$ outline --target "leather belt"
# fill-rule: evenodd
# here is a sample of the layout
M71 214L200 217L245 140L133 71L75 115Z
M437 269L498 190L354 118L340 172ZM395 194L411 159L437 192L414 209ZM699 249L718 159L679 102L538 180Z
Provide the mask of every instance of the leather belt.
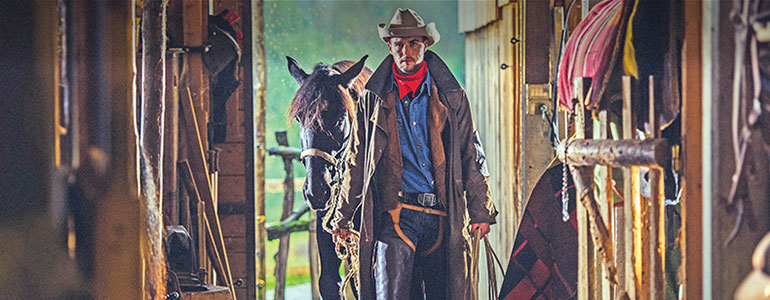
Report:
M410 193L399 191L398 196L403 199L414 202L424 207L433 207L438 205L438 199L436 195L431 193Z

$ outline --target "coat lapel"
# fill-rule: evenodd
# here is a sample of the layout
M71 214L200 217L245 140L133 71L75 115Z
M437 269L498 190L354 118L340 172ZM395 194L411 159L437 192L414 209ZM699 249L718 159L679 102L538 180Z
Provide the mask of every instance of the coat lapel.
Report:
M375 126L376 130L375 130L371 148L374 153L374 158L373 165L376 166L379 162L383 153L383 149L388 148L390 138L389 130L391 115L390 113L394 104L395 100L392 93L391 93L384 98L380 98L383 100L379 103L379 107L376 114L373 114L369 121L376 125Z

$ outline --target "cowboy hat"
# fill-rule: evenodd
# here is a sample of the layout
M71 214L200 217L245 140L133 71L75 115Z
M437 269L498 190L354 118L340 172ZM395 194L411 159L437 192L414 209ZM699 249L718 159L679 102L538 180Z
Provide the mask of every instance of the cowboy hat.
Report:
M378 24L378 32L382 40L387 42L389 38L394 37L423 36L429 39L429 45L437 43L440 39L440 35L436 28L434 21L426 25L421 17L414 11L410 9L404 9L398 8L395 13L389 24Z

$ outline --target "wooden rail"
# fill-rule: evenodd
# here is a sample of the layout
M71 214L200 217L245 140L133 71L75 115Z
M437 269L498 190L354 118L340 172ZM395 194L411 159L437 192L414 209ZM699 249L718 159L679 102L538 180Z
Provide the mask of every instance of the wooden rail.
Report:
M320 275L320 271L316 262L319 258L318 249L315 245L316 241L314 217L309 220L299 220L304 214L310 211L310 208L306 202L299 208L292 211L295 191L294 186L293 168L292 165L295 160L299 161L301 149L289 147L285 130L275 132L279 147L272 147L268 149L268 155L280 157L283 160L286 173L284 183L284 197L282 217L280 223L271 225L266 228L268 240L280 239L279 250L275 256L276 263L274 273L276 277L275 294L275 300L284 300L285 292L287 259L288 255L290 234L296 232L308 231L311 233L309 239L310 246L308 254L311 265L311 282L316 284ZM312 299L319 299L320 297L316 285L313 285L312 292Z
M635 95L631 79L626 76L623 80L623 123L624 139L616 141L606 139L606 116L602 118L600 112L593 112L599 119L600 128L594 128L594 135L603 139L586 139L585 109L583 103L585 80L578 77L575 86L578 103L575 112L575 139L564 141L557 156L569 166L577 189L577 194L582 205L578 207L578 230L579 236L578 267L579 271L578 298L594 299L605 298L603 293L615 294L611 298L622 299L663 299L665 292L665 275L663 271L665 259L665 234L663 181L662 168L671 158L671 151L667 140L661 138L656 118L661 108L659 92L655 84L655 78L650 78L649 120L651 130L643 140L634 139L632 134L636 127L632 109ZM625 172L625 198L623 218L616 226L622 226L623 236L614 236L611 227L611 208L603 209L603 201L609 201L605 194L595 197L593 186L595 179L594 168L598 166L610 166L631 169ZM639 186L639 166L649 166L650 190L649 200L642 199ZM617 252L612 249L617 245L623 247L624 259L616 261L613 257ZM607 170L595 173L607 181L611 173ZM608 185L599 183L603 193L607 191ZM598 273L603 273L603 277L594 277Z

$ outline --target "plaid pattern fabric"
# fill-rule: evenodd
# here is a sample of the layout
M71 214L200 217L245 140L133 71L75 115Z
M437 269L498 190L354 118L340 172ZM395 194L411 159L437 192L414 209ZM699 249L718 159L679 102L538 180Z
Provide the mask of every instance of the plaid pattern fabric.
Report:
M562 164L558 164L546 170L535 186L524 211L500 293L498 298L508 300L517 299L575 299L577 284L577 228L575 208L576 200L575 191L571 178L568 174L570 220L563 223L561 211Z

